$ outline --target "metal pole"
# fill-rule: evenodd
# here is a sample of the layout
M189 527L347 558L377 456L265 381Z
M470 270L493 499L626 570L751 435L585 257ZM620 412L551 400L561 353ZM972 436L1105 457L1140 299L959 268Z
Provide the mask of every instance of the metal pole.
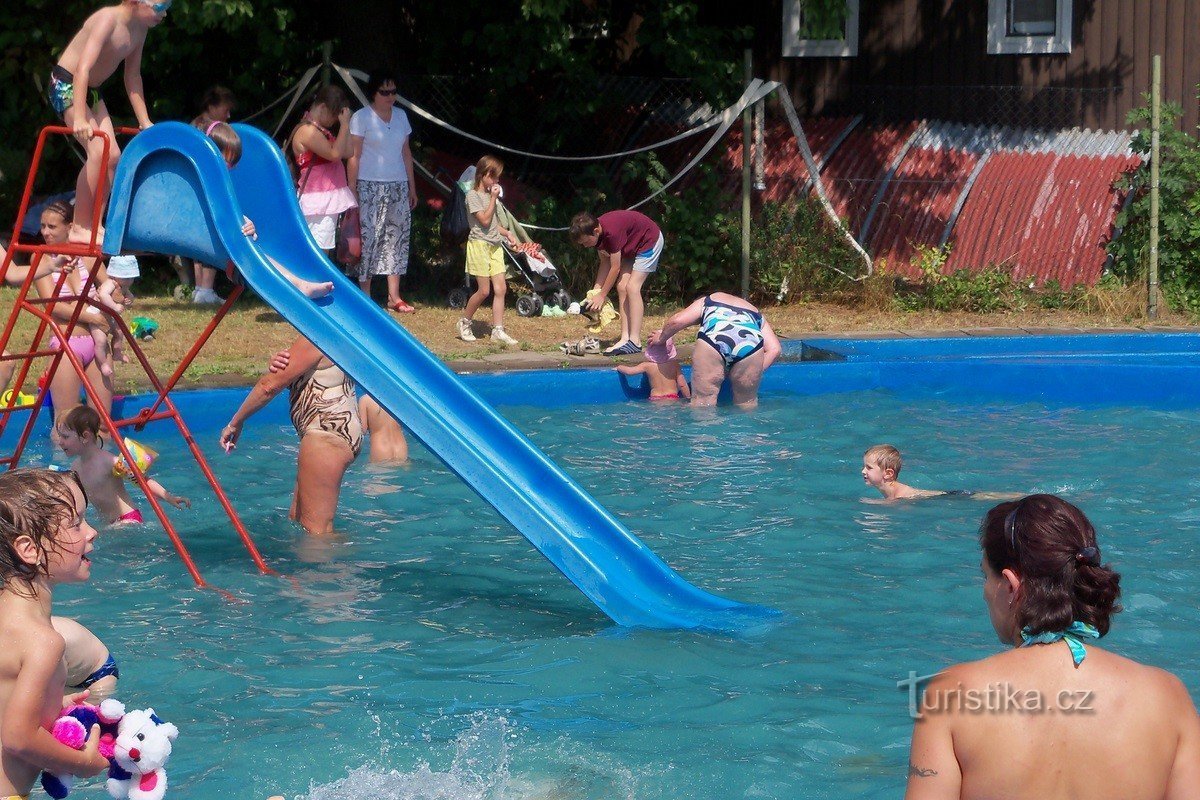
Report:
M332 41L326 41L322 43L322 61L321 82L323 87L331 84L331 71Z
M743 145L742 160L742 242L741 265L741 295L746 298L750 292L750 231L751 209L751 109L748 105L743 112L742 141ZM747 88L753 79L752 68L752 49L744 49L744 72L745 84Z
M1159 267L1160 154L1161 98L1161 55L1154 55L1152 64L1151 123L1150 205L1148 301L1147 315L1150 320L1156 320L1158 315Z

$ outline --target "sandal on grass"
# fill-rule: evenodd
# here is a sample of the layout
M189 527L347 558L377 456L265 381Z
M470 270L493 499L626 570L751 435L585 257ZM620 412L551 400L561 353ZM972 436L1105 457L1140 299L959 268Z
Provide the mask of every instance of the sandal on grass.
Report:
M399 299L393 303L389 304L389 308L399 313L415 313L415 308L402 299Z

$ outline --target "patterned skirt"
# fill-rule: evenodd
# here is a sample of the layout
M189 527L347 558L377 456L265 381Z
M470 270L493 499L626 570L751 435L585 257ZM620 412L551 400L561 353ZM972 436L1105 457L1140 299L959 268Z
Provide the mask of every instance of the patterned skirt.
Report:
M358 187L362 236L362 257L357 267L357 278L362 280L379 275L403 275L407 272L411 223L408 182L377 182L359 180Z

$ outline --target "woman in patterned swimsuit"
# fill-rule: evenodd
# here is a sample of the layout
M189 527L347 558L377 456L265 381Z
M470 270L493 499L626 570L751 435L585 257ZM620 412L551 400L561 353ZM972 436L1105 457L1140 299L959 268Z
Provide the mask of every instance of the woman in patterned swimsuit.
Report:
M653 346L666 341L686 327L699 324L700 328L692 358L692 405L714 406L726 376L730 378L734 404L742 408L755 408L762 374L781 354L782 348L773 330L757 308L744 299L728 293L717 292L702 297L670 318L662 329L651 334L649 344Z
M353 383L338 366L332 363L307 339L300 337L289 348L290 356L287 366L279 371L264 374L222 432L220 442L227 452L237 443L244 421L264 407L284 388L288 388L292 422L300 438L296 482L290 516L312 534L331 534L344 472L360 453L363 440L363 430Z

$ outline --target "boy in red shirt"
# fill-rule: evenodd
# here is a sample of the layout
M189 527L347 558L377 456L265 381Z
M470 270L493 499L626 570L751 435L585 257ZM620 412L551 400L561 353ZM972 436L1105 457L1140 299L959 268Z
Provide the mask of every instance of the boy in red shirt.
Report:
M604 353L609 356L630 355L641 352L641 326L645 309L641 289L648 276L656 270L664 242L661 230L651 219L637 211L620 210L608 212L597 218L586 211L576 215L571 223L569 236L572 242L583 247L596 247L599 251L599 262L594 286L581 307L599 312L615 282L617 287L622 328L620 338Z

